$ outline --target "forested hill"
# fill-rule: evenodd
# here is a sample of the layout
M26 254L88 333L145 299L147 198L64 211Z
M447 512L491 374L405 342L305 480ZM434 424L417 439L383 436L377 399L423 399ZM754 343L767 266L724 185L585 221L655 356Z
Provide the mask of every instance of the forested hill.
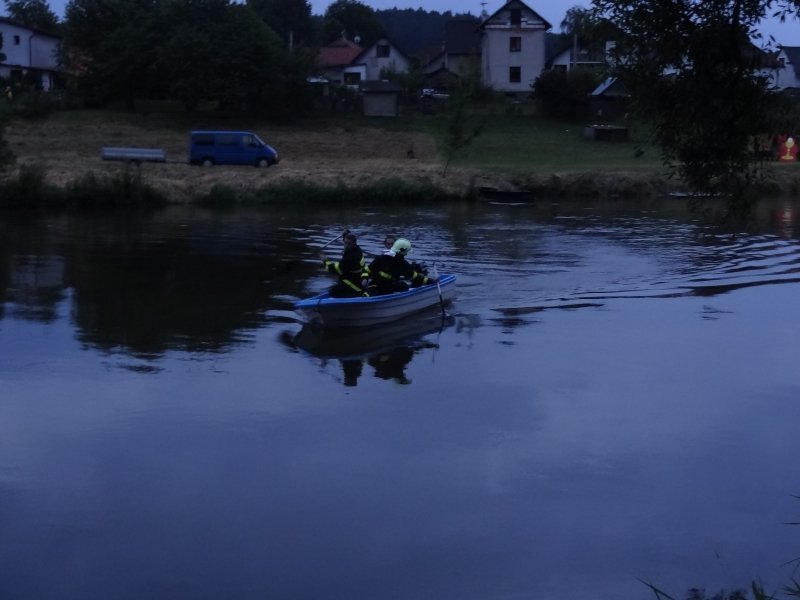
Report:
M476 17L468 13L453 13L449 11L442 13L435 11L426 11L421 8L415 9L395 9L377 10L376 15L386 34L398 47L408 54L412 55L433 47L440 47L444 38L446 22L452 18L461 17Z

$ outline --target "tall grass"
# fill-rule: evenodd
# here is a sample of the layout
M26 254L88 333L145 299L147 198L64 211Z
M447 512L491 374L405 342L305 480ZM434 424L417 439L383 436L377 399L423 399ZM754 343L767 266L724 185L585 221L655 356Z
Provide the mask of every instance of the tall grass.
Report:
M470 200L474 197L470 195L460 195L449 192L431 183L408 182L400 179L388 179L383 181L356 187L349 187L342 184L335 186L326 186L313 184L303 181L293 181L256 189L238 189L222 184L218 184L212 187L209 193L199 199L200 204L211 206L280 204L330 206L413 204L441 203L456 200Z
M130 168L116 175L100 175L90 172L62 188L47 183L45 169L39 165L22 165L17 175L0 184L0 207L11 208L55 208L70 209L120 207L149 207L167 204L167 196L143 181L141 173Z
M750 596L746 590L739 589L728 592L724 590L719 591L710 596L706 594L705 590L697 588L688 589L684 600L776 600L776 597L766 592L760 583L753 581L751 584L751 590L752 596ZM652 584L647 582L643 582L654 594L658 600L676 600L675 598Z

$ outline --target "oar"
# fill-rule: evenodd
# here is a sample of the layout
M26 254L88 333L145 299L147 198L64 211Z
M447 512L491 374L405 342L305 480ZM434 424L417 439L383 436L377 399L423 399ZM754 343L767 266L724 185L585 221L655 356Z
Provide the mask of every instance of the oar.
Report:
M344 233L337 236L329 241L323 245L320 249L321 250L326 248L334 242L338 240L348 233L350 232L347 229Z
M433 272L437 287L443 319L445 318L445 309L441 287L439 280L438 273L436 268L436 264L434 261L433 266Z

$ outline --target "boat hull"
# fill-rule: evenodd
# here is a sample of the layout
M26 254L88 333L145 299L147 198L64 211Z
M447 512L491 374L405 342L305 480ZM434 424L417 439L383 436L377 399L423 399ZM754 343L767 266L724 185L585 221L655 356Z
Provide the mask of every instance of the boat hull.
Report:
M453 300L455 276L450 274L440 276L440 286L430 285L412 288L407 291L380 296L347 298L331 298L327 292L295 303L294 308L304 322L325 327L362 327L391 322L440 304L442 301L446 304ZM439 293L441 287L441 300Z

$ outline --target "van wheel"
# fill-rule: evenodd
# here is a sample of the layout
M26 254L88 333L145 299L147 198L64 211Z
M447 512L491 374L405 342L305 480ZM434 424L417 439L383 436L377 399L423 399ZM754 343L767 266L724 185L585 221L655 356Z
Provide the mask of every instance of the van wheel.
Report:
M261 158L256 161L256 165L255 166L259 168L266 168L270 166L269 160L265 158Z
M209 158L205 158L201 161L201 165L204 167L210 167L214 165L214 163L213 159Z

